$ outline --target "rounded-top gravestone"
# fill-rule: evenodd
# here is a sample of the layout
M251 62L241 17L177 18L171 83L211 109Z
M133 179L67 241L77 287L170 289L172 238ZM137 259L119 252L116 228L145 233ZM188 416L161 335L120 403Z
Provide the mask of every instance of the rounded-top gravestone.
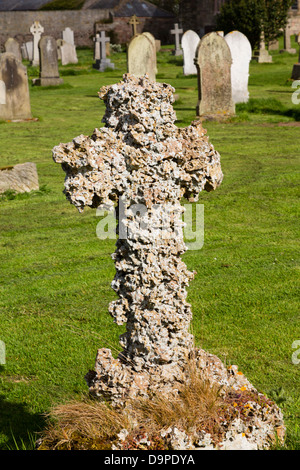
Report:
M127 57L127 70L130 74L140 77L148 73L150 80L155 80L156 76L156 48L154 47L152 42L146 34L140 34L133 37L128 46Z
M197 69L194 62L196 50L200 41L200 38L197 33L191 30L189 30L184 33L182 37L181 44L183 52L183 75L197 74Z
M28 83L27 68L18 60L14 54L9 53L5 53L0 56L0 120L20 120L31 119L31 112L29 90Z
M249 66L252 55L252 50L251 45L247 37L242 33L238 31L232 31L225 36L225 40L230 49L232 58L231 74L232 88L232 96L234 103L247 102L249 98L248 84L249 74Z
M213 119L220 120L235 114L235 107L232 99L231 76L231 69L232 59L230 50L225 40L216 32L206 34L201 40L196 52L195 64L197 68L198 76L198 96L197 115L206 119Z

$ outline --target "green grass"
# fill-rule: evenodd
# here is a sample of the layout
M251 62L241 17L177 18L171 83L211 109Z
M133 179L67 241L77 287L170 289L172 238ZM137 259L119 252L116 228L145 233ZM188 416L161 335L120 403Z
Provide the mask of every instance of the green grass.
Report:
M79 398L88 391L83 377L89 369L93 369L97 348L108 347L115 351L120 350L118 338L125 328L116 326L108 313L108 303L116 297L110 285L114 275L114 266L110 256L115 249L113 240L102 241L97 238L96 229L99 219L93 209L80 214L66 200L62 193L64 176L62 169L52 161L52 148L61 142L67 142L79 134L91 134L94 128L100 126L105 107L96 94L101 87L119 81L126 70L126 53L114 54L111 58L116 67L101 74L92 68L92 50L80 49L78 65L59 67L65 83L58 87L30 87L32 113L39 121L16 123L2 122L0 128L0 167L31 161L37 164L41 189L28 195L5 194L0 197L0 339L6 344L6 364L0 367L0 448L32 448L33 436L44 427L44 414L52 405ZM217 355L227 364L237 364L250 381L261 391L277 399L283 410L288 431L287 449L299 449L299 394L300 364L292 364L293 342L300 339L299 316L299 230L298 215L299 193L299 106L292 104L291 70L297 55L273 53L274 64L251 64L249 89L251 98L248 104L237 106L237 116L228 123L205 123L210 139L221 155L224 180L217 192L202 194L199 201L205 207L205 243L200 251L186 252L184 259L190 269L199 272L187 291L194 315L192 328L197 346ZM175 104L178 126L187 126L194 119L197 100L197 80L195 76L184 77L182 73L182 58L172 56L165 47L158 55L158 80L172 83L180 97ZM29 80L38 76L38 69L28 67Z

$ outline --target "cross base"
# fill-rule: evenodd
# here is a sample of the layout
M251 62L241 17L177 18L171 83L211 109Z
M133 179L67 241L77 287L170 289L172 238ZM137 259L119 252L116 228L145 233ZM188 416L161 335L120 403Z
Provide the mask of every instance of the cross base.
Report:
M180 398L180 391L189 383L194 391L195 384L201 383L218 388L220 396L229 406L219 411L220 425L218 438L216 442L213 436L204 429L211 417L207 417L207 422L203 424L203 429L193 428L190 432L184 431L179 424L178 429L174 423L170 423L170 427L161 431L161 436L166 445L166 449L179 450L203 449L220 450L252 450L267 449L278 440L283 443L285 432L285 428L281 411L277 405L255 389L245 376L238 370L237 366L226 367L218 357L200 349L193 350L185 365L159 365L151 371L136 372L119 359L114 359L109 349L99 349L97 355L95 371L90 371L85 378L89 386L90 394L95 397L103 399L108 402L116 409L126 409L129 417L134 409L135 400L144 399L165 399L171 404L173 400ZM113 449L118 450L127 449L126 437L130 438L131 428L122 430L119 436L119 441L114 443ZM142 448L146 450L148 443L143 432L144 439ZM229 407L234 414L228 413ZM135 421L134 411L132 420ZM137 450L139 444L137 436ZM131 445L135 438L131 439Z
M294 80L299 80L300 78L300 63L296 64L294 64L292 73L292 77L290 77Z
M115 65L112 63L111 63L109 59L97 59L95 64L93 64L93 68L101 72L105 71L107 68L114 69Z

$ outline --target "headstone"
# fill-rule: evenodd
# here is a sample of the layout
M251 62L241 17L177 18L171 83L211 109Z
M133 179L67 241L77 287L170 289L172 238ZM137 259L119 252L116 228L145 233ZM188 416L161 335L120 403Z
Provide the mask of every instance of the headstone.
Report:
M30 32L32 33L33 37L33 56L31 65L35 66L39 65L39 47L38 47L41 36L44 31L44 30L43 26L38 22L40 21L35 21L30 28Z
M272 56L271 56L266 48L265 43L265 39L264 32L262 29L260 40L260 44L259 49L258 51L254 51L254 56L251 58L259 63L271 63L272 61Z
M153 50L152 52L153 56L154 76L153 80L155 80L155 79L157 72L157 47L155 38L152 34L148 32L141 33L148 38L152 44Z
M74 64L78 64L78 60L76 51L76 47L74 41L74 32L68 27L69 28L65 28L65 29L62 33L63 38L59 48L60 49L60 53L58 53L58 57L61 61L62 65Z
M60 48L61 64L64 65L73 64L77 64L78 62L75 45L71 44L68 43L64 41L61 45Z
M181 41L181 45L183 53L183 75L197 74L197 69L194 62L195 58L196 51L200 41L200 38L197 33L191 30L187 30L183 35Z
M300 49L299 47L299 52L298 63L294 64L292 73L292 77L290 77L294 80L299 80L300 78Z
M159 52L161 48L161 40L155 39L156 48L156 52Z
M54 86L62 84L63 80L59 76L58 63L57 50L57 46L56 41L53 37L49 36L45 36L41 38L39 43L40 63L40 72L39 79L35 80L34 83L35 85L44 86Z
M291 47L291 36L290 27L288 24L286 28L284 31L284 47L283 51L293 54L297 52L296 49Z
M137 31L137 26L141 23L138 20L137 16L135 15L133 15L130 19L128 23L129 24L132 26L132 35L133 37L138 34Z
M66 42L62 39L58 39L56 40L57 48L57 52L58 60L61 60L61 49L62 45Z
M0 57L0 120L22 120L31 119L31 111L29 89L28 82L27 69L12 53L3 53Z
M20 47L18 41L17 41L13 38L9 38L5 43L5 52L11 53L15 55L18 60L22 61L22 57Z
M176 56L182 55L182 50L180 46L180 36L183 32L183 31L180 27L179 29L177 22L174 26L174 29L173 29L169 32L173 35L175 35L175 49L172 53Z
M250 42L244 34L238 31L234 31L227 34L225 38L230 50L232 58L231 74L232 92L232 97L235 104L238 103L247 102L249 98L248 84L249 74L249 66L252 55L252 50Z
M136 396L145 396L147 392L172 390L182 380L188 356L194 349L194 341L189 329L192 314L190 306L186 301L185 287L194 276L179 257L186 249L183 237L181 216L183 209L180 203L182 197L191 198L193 194L197 200L200 191L204 189L208 191L216 189L222 181L222 174L219 155L209 142L199 121L184 129L178 129L175 125L176 115L172 107L174 90L170 85L152 82L145 77L137 78L127 73L121 83L101 88L99 96L106 103L105 128L96 129L94 135L90 137L81 135L68 144L61 144L53 149L54 162L61 164L66 172L65 195L81 211L86 207L105 207L113 211L115 200L122 209L116 214L119 222L119 237L114 258L117 272L112 285L120 298L110 304L109 311L119 325L127 322L127 329L121 339L123 350L118 359L113 358L110 349L99 349L96 360L96 370L85 376L92 394L105 397L116 405ZM166 211L160 219L158 207ZM152 217L147 226L143 226L147 217ZM163 229L167 222L170 228Z
M130 74L140 77L147 74L151 80L155 81L156 75L156 49L153 45L153 43L146 34L136 35L136 36L132 38L128 46L127 53L127 70Z
M33 61L33 41L29 41L25 43L25 45L27 53L28 60L31 62Z
M21 51L22 59L24 60L28 60L28 55L26 47L26 45L24 42L21 46Z
M114 69L114 64L107 58L106 53L106 45L110 40L109 38L105 36L105 31L101 31L99 35L99 33L97 33L95 39L94 37L95 45L95 51L94 55L96 62L92 67L101 72L105 71L107 68Z
M279 42L278 40L274 40L269 43L269 48L267 48L271 51L275 51L279 49Z
M214 31L205 35L201 40L197 48L195 62L197 68L198 80L198 102L196 110L197 115L206 119L219 120L226 118L235 114L235 106L232 98L231 71L232 59L230 50L224 38L219 35Z
M63 40L66 42L70 44L75 45L74 38L74 32L68 27L62 32Z
M28 162L23 164L18 164L14 166L9 166L0 168L0 194L5 192L9 190L19 193L28 192L39 189L39 185L37 169L35 163Z

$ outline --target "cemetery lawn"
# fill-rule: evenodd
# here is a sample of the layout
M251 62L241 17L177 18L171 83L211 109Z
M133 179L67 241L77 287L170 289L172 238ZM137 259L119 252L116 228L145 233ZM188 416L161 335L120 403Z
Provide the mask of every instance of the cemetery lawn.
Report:
M90 135L95 127L103 126L104 105L97 96L100 86L118 82L126 71L126 53L118 53L111 56L116 69L100 73L92 69L92 50L78 50L79 65L59 67L64 84L58 87L30 87L32 114L38 121L16 123L0 122L0 167L30 161L37 164L41 190L21 195L6 193L0 197L0 340L6 344L6 363L0 366L0 449L32 448L36 435L44 426L44 414L54 405L81 398L88 390L83 376L93 367L97 349L108 346L116 356L120 348L118 338L125 328L116 326L108 313L108 305L116 296L110 285L115 273L111 255L114 251L114 240L98 240L95 230L100 219L95 210L86 209L82 215L67 202L62 192L64 177L62 169L52 161L52 148L61 142L68 142L79 134ZM287 431L286 449L300 449L299 413L300 345L299 282L299 165L300 105L293 105L291 99L294 91L290 77L297 56L273 52L273 64L250 64L250 103L237 106L237 116L226 123L204 123L211 141L220 153L224 177L222 185L214 193L202 193L198 204L204 204L205 222L205 241L202 250L187 252L183 257L189 269L198 272L187 293L194 315L192 326L196 346L215 354L228 365L236 364L257 389L276 401L283 410ZM197 77L183 77L181 57L173 57L167 47L158 54L158 80L173 84L179 97L174 106L180 127L188 126L194 118L197 99ZM28 67L29 80L38 76L38 69Z

